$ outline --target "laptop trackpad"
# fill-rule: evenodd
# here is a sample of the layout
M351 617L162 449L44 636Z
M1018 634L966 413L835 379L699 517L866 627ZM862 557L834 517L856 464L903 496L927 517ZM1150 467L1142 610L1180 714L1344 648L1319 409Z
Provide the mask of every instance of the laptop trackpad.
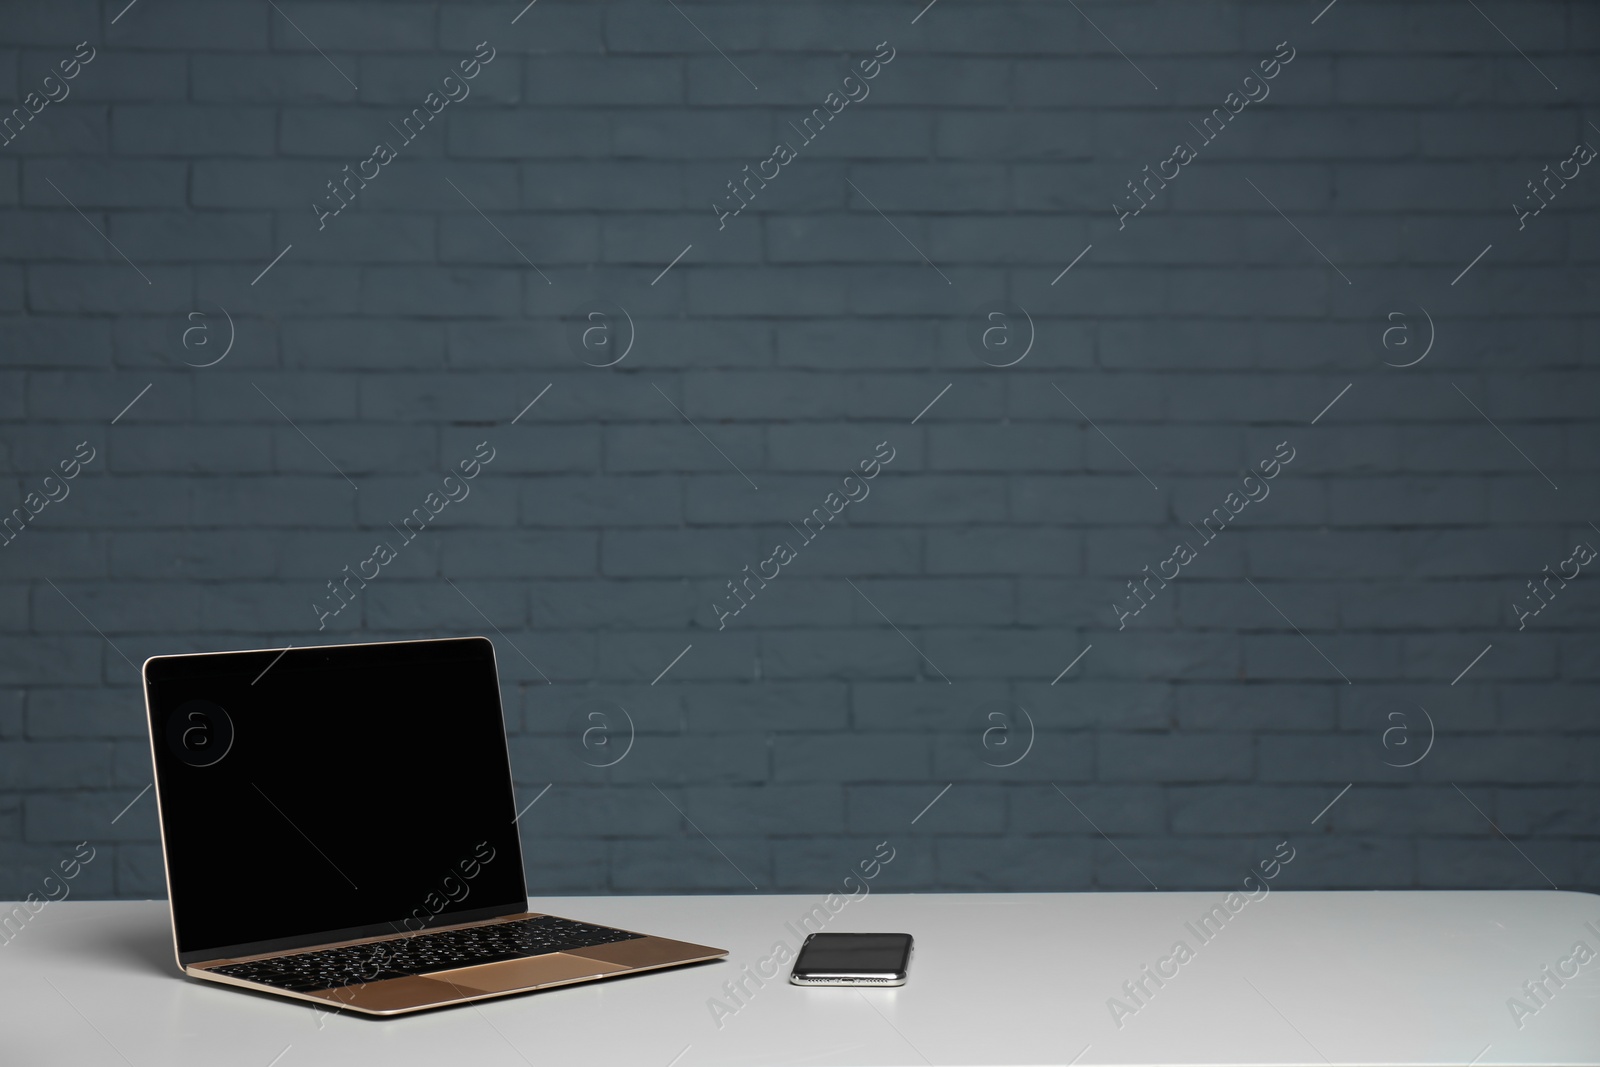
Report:
M480 965L428 975L431 979L448 983L461 989L482 992L499 992L529 988L599 976L631 969L622 965L555 952L539 956Z

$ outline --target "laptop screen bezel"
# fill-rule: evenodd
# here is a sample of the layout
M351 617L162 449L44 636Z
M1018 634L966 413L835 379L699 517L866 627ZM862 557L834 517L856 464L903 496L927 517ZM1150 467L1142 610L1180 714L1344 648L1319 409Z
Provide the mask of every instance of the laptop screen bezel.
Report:
M480 669L467 652L472 643L487 646L488 668L494 675L501 729L505 738L505 712L499 696L498 672L493 643L483 636L386 642L363 642L334 645L183 654L149 657L141 670L157 807L174 951L180 970L199 964L258 955L282 953L347 941L411 934L388 919L360 926L314 931L269 940L184 951L179 948L177 906L172 889L172 876L166 820L163 816L160 765L155 749L157 730L151 687L152 678L164 680L182 676L188 670L211 677L224 671L255 678L281 655L292 655L294 651L371 656L374 649L405 649L423 645L460 647L461 661L451 666L467 669ZM442 920L433 929L526 913L528 901L521 837L519 832L510 840L515 852L514 873L519 891L518 899L464 911L439 913ZM507 739L505 775L514 797L515 787Z

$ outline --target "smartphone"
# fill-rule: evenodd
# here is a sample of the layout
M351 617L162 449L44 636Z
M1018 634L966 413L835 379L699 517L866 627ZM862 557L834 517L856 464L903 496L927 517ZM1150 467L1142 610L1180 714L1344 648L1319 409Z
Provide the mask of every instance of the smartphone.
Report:
M813 986L853 986L857 985L898 986L905 984L913 951L913 938L907 933L813 933L806 937L789 977L791 984Z

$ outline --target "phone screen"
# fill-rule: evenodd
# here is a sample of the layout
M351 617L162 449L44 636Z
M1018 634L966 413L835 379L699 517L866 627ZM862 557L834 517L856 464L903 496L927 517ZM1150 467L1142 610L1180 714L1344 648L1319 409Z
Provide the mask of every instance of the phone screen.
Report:
M807 938L794 965L794 974L799 977L858 976L900 976L905 974L912 949L912 936L905 934L818 933Z

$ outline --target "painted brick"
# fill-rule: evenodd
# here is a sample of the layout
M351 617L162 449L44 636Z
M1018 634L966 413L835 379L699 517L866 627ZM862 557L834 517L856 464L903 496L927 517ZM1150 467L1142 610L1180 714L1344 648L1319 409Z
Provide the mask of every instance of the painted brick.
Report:
M556 785L523 819L532 892L828 891L882 840L899 849L875 889L1227 889L1285 837L1300 851L1281 884L1295 888L1600 887L1594 850L1600 598L1581 575L1521 630L1512 604L1530 579L1600 536L1593 267L1600 224L1583 176L1519 223L1528 183L1569 155L1600 100L1593 5L1551 0L1520 5L1514 25L1452 4L1343 1L1317 18L1261 3L900 4L572 3L178 0L129 8L65 0L19 7L0 27L0 118L84 39L98 55L0 154L0 510L19 507L78 440L99 451L89 470L0 549L0 895L23 895L65 844L100 842L77 896L149 896L165 892L150 798L109 822L151 779L136 662L157 652L482 632L497 643L519 795ZM484 440L496 460L353 606L318 631L309 602ZM882 440L896 460L736 616L712 607ZM1134 616L1127 582L1163 561L1280 441L1298 450L1281 477ZM582 762L572 718L599 700L628 708L638 731L628 758L605 771ZM1193 130L1286 37L1298 55L1212 143ZM391 129L483 41L496 58L409 143ZM882 40L897 56L809 143L792 130ZM237 342L224 363L198 368L180 333L209 300L228 309ZM1010 368L977 342L1001 301L1025 307L1036 343ZM1380 339L1398 309L1412 327L1424 306L1437 336L1428 360L1403 369ZM994 767L990 709L1023 707L1036 729L1023 761ZM336 216L312 206L381 140L398 151ZM735 216L728 184L762 168L780 140L798 150ZM604 369L575 340L597 308L626 360ZM1197 159L1118 211L1179 140L1199 145Z

